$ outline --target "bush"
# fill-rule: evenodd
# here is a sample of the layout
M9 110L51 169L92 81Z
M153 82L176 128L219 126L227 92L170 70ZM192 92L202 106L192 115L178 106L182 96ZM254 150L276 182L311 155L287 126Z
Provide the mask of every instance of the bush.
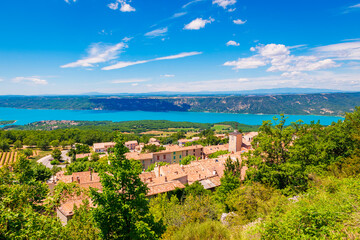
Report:
M187 165L191 163L191 162L196 160L196 157L192 155L187 155L189 156L184 157L182 161L181 162L182 165Z
M57 160L53 160L49 163L52 165L58 165L61 163Z
M224 155L230 153L229 151L225 150L220 150L216 152L209 155L209 158L216 158L222 155Z
M217 240L230 239L230 235L228 229L218 221L205 221L207 222L199 223L195 223L189 224L175 232L174 235L169 239L176 240L201 240L205 239L208 240L215 239Z

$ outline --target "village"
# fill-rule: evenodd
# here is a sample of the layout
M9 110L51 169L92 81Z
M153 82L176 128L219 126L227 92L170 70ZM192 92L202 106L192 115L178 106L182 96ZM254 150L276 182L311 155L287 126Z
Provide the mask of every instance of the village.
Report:
M147 197L151 198L163 193L171 192L177 189L183 189L188 185L198 182L207 190L213 190L222 184L220 180L224 173L226 160L229 158L233 161L237 160L241 163L242 159L241 155L251 149L251 143L253 139L259 133L255 132L242 133L236 130L228 134L220 134L215 137L222 138L228 138L228 144L206 146L198 145L184 146L189 142L197 141L200 137L194 137L190 139L178 139L178 145L167 145L161 146L160 142L155 138L150 138L149 142L146 144L135 141L127 141L124 145L128 148L129 152L125 154L127 159L135 161L140 161L143 167L143 171L140 175L140 179L147 184L148 190ZM80 187L87 189L94 188L101 192L102 187L99 174L90 169L88 171L78 172L74 172L70 175L66 175L64 170L59 172L47 183L52 190L59 182L68 183L78 183ZM74 213L74 206L80 206L84 199L84 195L69 198L61 202L61 204L57 209L57 215L64 225L71 219ZM115 146L115 142L107 142L105 143L94 143L92 147L93 152L105 155ZM146 145L155 145L164 149L157 152L141 152ZM246 170L246 165L241 170L241 178L244 179ZM91 154L81 154L76 157L87 157ZM187 161L190 157L194 161Z

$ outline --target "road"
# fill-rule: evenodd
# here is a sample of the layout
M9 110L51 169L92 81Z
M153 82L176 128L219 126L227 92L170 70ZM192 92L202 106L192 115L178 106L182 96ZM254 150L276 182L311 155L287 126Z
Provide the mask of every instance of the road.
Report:
M42 164L46 166L47 168L51 169L53 168L53 164L52 166L50 162L53 160L53 159L51 155L48 155L38 160L37 162ZM69 159L71 158L66 155L68 151L69 150L65 150L60 153L62 153L61 158L62 156L62 160L66 161L71 160ZM58 165L59 167L64 168L67 166L65 165Z

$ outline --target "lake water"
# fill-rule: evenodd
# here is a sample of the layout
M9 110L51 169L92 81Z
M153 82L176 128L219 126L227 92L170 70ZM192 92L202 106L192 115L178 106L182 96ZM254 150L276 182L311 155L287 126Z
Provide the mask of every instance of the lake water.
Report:
M182 121L205 123L216 123L226 121L236 121L240 123L251 125L260 125L265 120L272 120L274 115L242 114L220 113L188 112L156 112L134 111L106 111L84 110L48 110L26 109L4 108L0 108L0 120L17 120L16 125L24 125L32 122L44 120L73 120L96 121L108 120L116 122L120 121L141 120L159 120ZM311 115L287 115L289 123L300 119L307 123L319 120L321 124L326 125L344 118L338 117L321 116Z

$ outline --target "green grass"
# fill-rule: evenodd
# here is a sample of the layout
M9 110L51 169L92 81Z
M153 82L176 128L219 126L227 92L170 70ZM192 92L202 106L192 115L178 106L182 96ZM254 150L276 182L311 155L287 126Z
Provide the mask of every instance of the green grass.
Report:
M215 130L217 132L231 131L232 129L233 128L229 125L225 125L218 124L214 125L211 129Z

